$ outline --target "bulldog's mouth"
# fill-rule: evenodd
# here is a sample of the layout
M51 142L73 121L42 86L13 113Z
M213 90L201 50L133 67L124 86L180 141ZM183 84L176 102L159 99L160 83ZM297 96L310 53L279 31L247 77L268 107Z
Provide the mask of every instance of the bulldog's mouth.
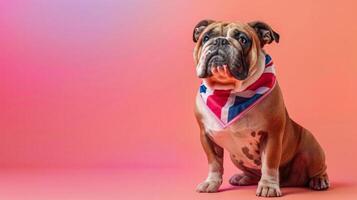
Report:
M210 76L212 75L211 70L212 67L222 66L224 65L228 65L227 58L226 58L227 56L218 50L216 51L210 52L208 56L207 55L206 69L206 73L209 77Z
M208 66L220 66L226 64L227 64L225 56L218 54L214 55L212 55L209 59L207 63Z
M243 80L247 78L248 74L248 69L249 71L247 64L244 62L242 54L240 57L234 58L230 58L228 53L222 49L216 49L214 50L209 50L205 56L205 65L204 65L202 70L203 70L199 76L199 78L207 78L212 77L212 69L216 67L228 66L227 67L227 69L232 76L236 79L239 80Z
M212 54L208 55L205 70L205 78L211 77L212 76L212 72L211 71L213 67L223 66L227 66L227 68L229 72L235 79L239 80L243 80L247 78L248 74L248 69L245 69L246 67L244 63L239 62L229 63L226 56L224 54L214 53L210 53Z

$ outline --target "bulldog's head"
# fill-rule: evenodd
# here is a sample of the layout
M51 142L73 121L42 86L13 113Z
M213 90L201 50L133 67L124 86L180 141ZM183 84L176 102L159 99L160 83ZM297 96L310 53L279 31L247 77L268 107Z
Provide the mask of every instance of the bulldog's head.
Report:
M264 54L262 49L265 44L269 44L274 41L279 43L279 35L268 25L266 23L257 21L249 23L227 22L221 22L210 20L201 20L195 27L193 33L193 40L196 44L194 51L194 57L196 66L197 76L212 85L231 85L236 86L237 81L241 85L245 82L251 82L252 80L258 78L256 76L264 70Z

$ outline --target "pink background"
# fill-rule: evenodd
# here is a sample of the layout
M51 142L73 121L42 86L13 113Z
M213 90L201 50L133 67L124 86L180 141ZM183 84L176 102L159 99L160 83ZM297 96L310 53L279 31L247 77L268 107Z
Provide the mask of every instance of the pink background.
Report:
M99 0L29 0L25 1L17 0L8 1L2 0L0 4L0 169L91 168L146 170L173 169L185 173L195 174L188 188L194 190L194 185L204 178L206 171L206 160L199 142L198 129L193 114L194 97L200 82L195 76L192 54L193 49L192 30L198 21L205 18L224 20L236 20L246 22L259 19L269 23L281 36L281 42L267 47L267 51L273 58L277 68L278 78L290 116L312 131L326 151L328 168L331 179L351 183L357 178L355 157L357 140L356 131L357 96L356 91L357 61L356 57L357 35L355 1L310 1L306 0L294 1L217 1L141 0L121 1ZM228 161L227 177L236 171Z

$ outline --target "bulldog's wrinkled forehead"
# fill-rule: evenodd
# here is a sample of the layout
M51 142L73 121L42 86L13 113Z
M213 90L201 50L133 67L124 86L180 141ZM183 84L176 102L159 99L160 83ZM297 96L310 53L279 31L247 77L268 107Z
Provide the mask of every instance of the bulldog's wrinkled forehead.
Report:
M230 37L238 32L243 32L247 34L248 34L249 30L247 29L251 28L246 24L240 23L234 22L236 23L230 23L217 22L210 24L205 30L202 35L208 35L211 37L215 37L219 36L224 37Z

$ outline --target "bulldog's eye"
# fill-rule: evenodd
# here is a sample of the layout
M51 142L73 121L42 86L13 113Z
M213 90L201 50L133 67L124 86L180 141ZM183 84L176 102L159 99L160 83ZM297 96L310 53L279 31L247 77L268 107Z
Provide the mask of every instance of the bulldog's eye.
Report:
M243 45L247 44L248 40L243 36L240 36L238 40L242 45Z
M205 35L203 39L203 42L207 42L209 40L209 36Z
M249 42L248 38L247 37L244 33L239 32L239 34L238 32L235 36L236 40L238 40L238 41L242 46L246 46Z

